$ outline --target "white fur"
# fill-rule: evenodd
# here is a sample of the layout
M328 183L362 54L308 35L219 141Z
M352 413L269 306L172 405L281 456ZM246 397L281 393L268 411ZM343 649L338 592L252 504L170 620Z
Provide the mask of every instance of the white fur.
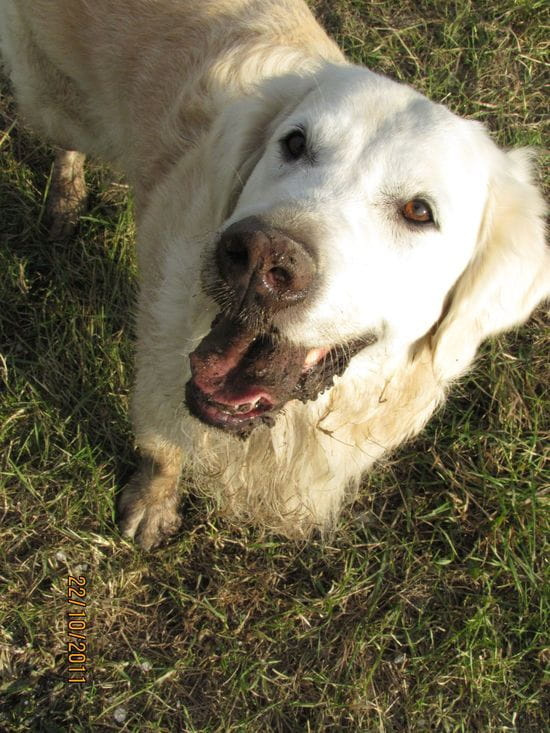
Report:
M184 461L198 485L218 496L221 505L235 514L294 534L332 523L348 490L357 488L364 472L382 455L419 431L444 397L446 387L470 366L481 340L526 320L535 306L550 293L550 263L544 240L544 202L531 180L528 153L499 151L479 123L463 120L409 88L346 62L299 0L207 0L202 3L173 0L99 0L94 4L78 0L0 0L2 39L22 109L33 125L59 144L105 157L121 166L136 189L141 292L138 323L137 372L133 414L138 446L160 460ZM375 329L380 341L357 355L334 387L310 403L288 402L272 429L259 427L246 442L209 428L188 415L182 399L190 373L188 356L208 331L218 308L201 290L199 275L202 259L212 251L219 233L231 223L258 213L274 223L314 232L323 278L322 294L314 303L280 311L274 323L289 340L309 347L334 346ZM307 126L315 151L314 164L283 163L278 140L298 123ZM433 200L439 227L411 227L399 213L402 203L417 197Z

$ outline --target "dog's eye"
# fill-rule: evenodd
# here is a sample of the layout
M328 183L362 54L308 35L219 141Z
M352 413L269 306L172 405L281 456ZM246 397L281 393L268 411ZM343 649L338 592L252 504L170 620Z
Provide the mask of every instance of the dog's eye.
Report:
M434 222L432 212L428 204L421 199L413 199L404 204L402 209L402 213L405 218L410 221L420 223Z
M306 153L306 138L304 132L300 130L294 130L282 140L283 149L288 159L293 160L298 160Z
M402 212L404 218L410 221L418 223L426 223L434 221L431 209L427 203L421 199L412 199L403 205Z

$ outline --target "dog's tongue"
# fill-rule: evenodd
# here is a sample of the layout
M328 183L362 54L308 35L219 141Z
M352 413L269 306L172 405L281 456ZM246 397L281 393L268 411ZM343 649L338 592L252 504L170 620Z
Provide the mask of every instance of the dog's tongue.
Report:
M252 402L262 397L274 407L286 401L296 386L303 371L308 349L277 341L271 333L258 335L235 320L224 316L214 321L212 329L190 356L193 380L198 388L211 399L219 403L234 404Z

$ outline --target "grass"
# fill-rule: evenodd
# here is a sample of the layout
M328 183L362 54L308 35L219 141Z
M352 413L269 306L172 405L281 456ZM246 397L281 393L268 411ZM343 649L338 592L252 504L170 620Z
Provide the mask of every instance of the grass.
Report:
M425 432L366 478L363 498L345 515L332 542L298 545L227 524L190 492L183 498L184 527L176 542L150 555L121 540L114 525L113 497L133 466L132 440L126 412L132 357L132 313L135 279L132 207L125 190L101 167L90 168L91 208L70 244L46 244L43 212L52 154L17 123L12 99L5 93L0 100L0 378L3 382L0 409L0 729L8 731L192 731L230 733L264 731L518 731L546 731L550 723L548 615L548 476L544 442L548 435L548 343L540 312L521 330L484 346L476 370L459 384ZM544 144L546 101L542 87L549 11L538 0L403 0L399 4L388 0L311 2L327 27L353 59L408 82L462 114L485 121L501 145ZM87 576L89 683L67 685L67 575Z

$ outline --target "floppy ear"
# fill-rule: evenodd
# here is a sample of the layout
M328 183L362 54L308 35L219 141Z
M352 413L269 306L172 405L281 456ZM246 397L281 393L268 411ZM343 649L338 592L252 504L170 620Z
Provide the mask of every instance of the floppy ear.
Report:
M209 148L208 175L211 197L213 220L219 225L230 216L236 205L240 194L253 170L263 154L266 145L278 125L287 116L298 106L314 85L311 77L288 74L266 81L252 93L239 99L228 106L215 124Z
M545 203L540 193L530 180L530 152L524 149L500 154L502 166L491 182L476 255L461 276L450 295L450 302L432 341L435 374L444 381L460 376L470 364L480 343L487 337L524 322L539 303L550 295L550 254L545 244Z

